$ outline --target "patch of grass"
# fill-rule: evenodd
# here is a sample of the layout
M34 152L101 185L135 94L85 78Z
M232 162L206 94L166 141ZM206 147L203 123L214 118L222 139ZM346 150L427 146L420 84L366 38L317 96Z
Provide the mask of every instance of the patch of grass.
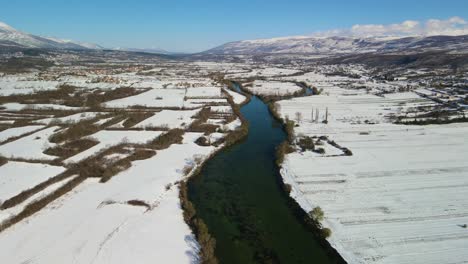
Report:
M43 153L48 155L57 156L61 158L63 160L68 158L77 154L98 144L99 142L95 140L91 139L90 139L83 138L79 139L67 142L61 145L58 145L54 147L46 149Z
M63 131L57 133L50 136L49 141L53 143L58 143L66 141L66 140L71 141L79 139L85 136L87 136L95 133L100 130L101 130L101 126L94 124L96 120L84 120L82 121L71 125Z
M124 121L122 125L126 128L129 128L133 126L154 115L153 113L147 112L137 112L135 113L130 113L128 118Z
M184 132L184 130L180 129L172 129L168 131L168 132L161 135L152 141L147 144L148 148L150 148L156 150L160 150L168 148L170 145L174 144L178 144L182 143Z

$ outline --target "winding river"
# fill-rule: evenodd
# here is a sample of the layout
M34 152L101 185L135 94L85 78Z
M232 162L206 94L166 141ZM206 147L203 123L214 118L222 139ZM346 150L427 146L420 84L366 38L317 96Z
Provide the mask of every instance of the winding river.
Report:
M235 264L262 263L334 263L313 235L301 222L295 215L288 205L288 198L279 184L279 170L275 163L275 148L287 138L280 123L273 118L266 105L258 98L253 96L250 102L241 108L242 115L249 121L249 132L247 138L231 147L225 149L218 153L206 163L200 173L189 181L189 198L194 204L198 214L206 223L211 233L216 238L216 255L220 263Z

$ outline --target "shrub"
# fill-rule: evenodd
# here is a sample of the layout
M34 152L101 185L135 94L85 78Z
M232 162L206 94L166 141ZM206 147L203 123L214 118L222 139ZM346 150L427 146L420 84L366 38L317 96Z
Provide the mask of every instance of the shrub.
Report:
M315 221L317 222L321 222L322 221L324 217L324 213L322 209L319 207L315 207L314 209L309 212L309 216Z
M206 137L202 136L198 138L195 142L197 145L202 146L209 146L210 144L207 139Z
M49 139L49 141L55 143L59 143L68 140L75 140L80 138L86 136L93 134L100 130L99 126L94 124L94 120L86 120L72 125L65 130L61 132L52 135Z
M143 112L139 113L133 113L129 114L129 117L124 121L122 125L126 128L129 128L152 116L153 116L153 113L146 112Z
M149 147L156 150L160 150L168 148L170 145L175 144L179 144L181 143L183 139L184 131L181 129L172 129L167 132L167 133L163 134L152 141L148 143L148 147Z
M332 233L331 229L327 228L322 228L321 230L321 234L323 238L327 238L331 236L332 234Z
M353 154L351 150L347 148L343 148L343 151L346 156L352 156Z
M325 149L321 148L316 148L314 151L319 154L325 154Z
M277 147L276 154L276 162L278 166L281 166L284 160L284 156L287 154L294 152L294 148L286 141L284 141Z
M45 149L44 154L50 155L57 156L63 159L73 156L81 152L94 146L99 143L95 140L89 139L80 139L72 141L66 143L62 145L58 145L51 148Z
M310 150L313 151L315 150L315 145L312 138L307 136L306 136L299 139L298 144L302 151Z

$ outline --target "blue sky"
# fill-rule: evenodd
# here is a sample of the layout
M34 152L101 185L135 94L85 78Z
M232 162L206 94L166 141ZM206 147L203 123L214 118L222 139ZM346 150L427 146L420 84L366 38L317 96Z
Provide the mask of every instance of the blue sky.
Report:
M109 0L0 0L0 20L20 30L35 34L96 43L109 47L131 47L142 48L159 47L167 50L192 52L204 50L230 41L296 35L310 34L314 32L342 28L349 28L355 24L382 24L399 23L405 20L413 20L424 21L431 18L444 19L455 16L467 18L468 12L468 0L394 0L390 1L374 0L337 1L297 0L280 1L272 0L234 0L228 1L198 0L174 0L170 1L146 0L123 1Z

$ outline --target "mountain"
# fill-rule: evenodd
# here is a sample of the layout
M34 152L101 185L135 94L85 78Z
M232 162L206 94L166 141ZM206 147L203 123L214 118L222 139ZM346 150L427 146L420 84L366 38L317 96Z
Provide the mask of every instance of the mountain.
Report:
M0 47L10 47L33 48L56 49L103 49L99 45L87 43L76 42L69 40L64 40L53 38L43 37L30 34L19 31L8 25L0 21Z
M461 36L440 36L418 37L373 37L361 38L332 36L334 37L316 37L304 36L238 41L225 44L203 52L205 54L277 54L296 53L319 54L333 54L362 53L375 52L379 53L394 52L431 51L450 50L467 53L468 51L468 34Z

